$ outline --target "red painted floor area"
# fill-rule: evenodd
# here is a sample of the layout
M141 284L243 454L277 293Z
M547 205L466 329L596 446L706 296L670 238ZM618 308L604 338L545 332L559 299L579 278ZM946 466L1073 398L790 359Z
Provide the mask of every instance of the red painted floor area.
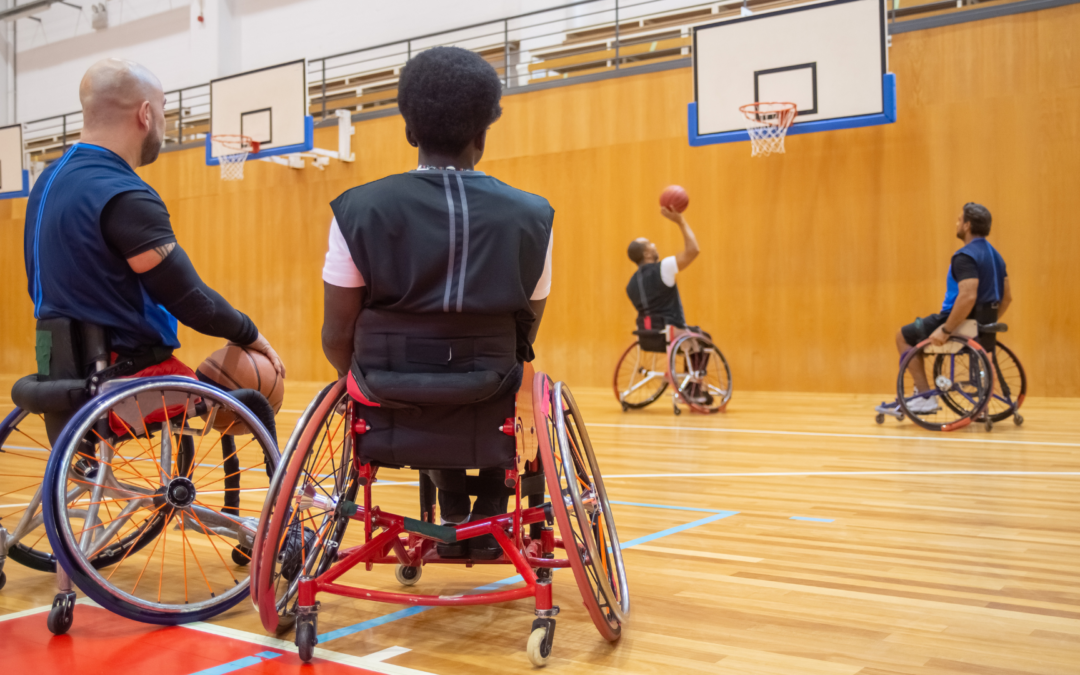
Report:
M273 652L282 655L271 659L259 658L258 662L221 671L247 675L314 673L322 675L377 675L367 670L317 659L304 665L295 653L181 627L157 627L128 620L96 607L76 605L72 629L64 636L54 636L46 629L46 612L0 622L0 654L5 672L27 675L118 675L123 674L186 675L224 666L257 654Z

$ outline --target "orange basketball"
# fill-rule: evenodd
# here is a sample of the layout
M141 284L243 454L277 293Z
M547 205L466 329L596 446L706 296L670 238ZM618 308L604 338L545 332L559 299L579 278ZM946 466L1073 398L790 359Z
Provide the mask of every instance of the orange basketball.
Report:
M201 379L206 379L226 390L249 389L259 391L269 402L276 415L282 406L284 391L284 381L274 368L270 360L260 352L240 346L229 344L210 355L196 370ZM234 415L219 410L214 422L214 428L219 432L231 434L245 434L250 432L245 424L234 424Z
M686 210L689 204L689 198L688 194L684 188L678 185L671 185L663 190L660 197L660 205L681 213Z

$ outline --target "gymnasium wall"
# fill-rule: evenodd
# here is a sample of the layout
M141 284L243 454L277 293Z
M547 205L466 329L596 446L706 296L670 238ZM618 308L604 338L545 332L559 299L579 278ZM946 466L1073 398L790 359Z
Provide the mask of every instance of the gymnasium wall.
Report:
M554 284L538 342L539 367L575 385L609 385L615 361L631 339L633 312L623 289L633 269L624 247L636 235L653 238L664 255L678 250L678 229L658 215L657 195L668 183L684 184L692 197L687 216L697 232L703 254L678 280L689 320L709 329L731 362L736 389L823 392L893 392L897 361L893 337L899 325L940 308L958 209L968 200L985 203L995 215L992 239L1007 261L1015 299L1003 340L1018 351L1028 371L1031 396L1080 396L1080 238L1076 220L1080 206L1080 80L1074 36L1080 34L1080 4L895 36L889 60L899 87L899 122L894 125L791 137L784 157L751 160L746 143L690 149L686 140L685 105L693 97L689 68L519 94L504 99L504 117L493 128L481 169L523 189L545 195L556 208ZM165 154L142 174L165 198L179 236L204 278L256 321L285 359L291 380L329 379L333 373L320 354L321 266L330 215L327 202L348 187L415 166L415 151L404 142L402 120L396 116L357 123L357 163L301 172L263 163L249 164L243 183L221 183L198 149ZM25 199L0 203L0 373L26 373L34 368L32 307L27 295L21 255ZM181 358L194 365L218 343L183 329ZM317 130L317 145L333 148L337 130Z

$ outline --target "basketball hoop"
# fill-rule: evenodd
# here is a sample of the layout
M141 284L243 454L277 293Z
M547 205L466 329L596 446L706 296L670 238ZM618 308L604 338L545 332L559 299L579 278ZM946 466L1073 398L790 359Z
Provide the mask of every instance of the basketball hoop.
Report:
M213 143L233 152L218 157L221 173L221 180L226 181L244 180L244 165L250 153L259 153L259 143L247 136L231 134L218 134L211 137Z
M775 102L757 102L741 106L740 110L751 123L747 128L752 146L752 156L767 156L774 153L781 154L785 152L784 141L787 132L797 114L797 107L795 103Z

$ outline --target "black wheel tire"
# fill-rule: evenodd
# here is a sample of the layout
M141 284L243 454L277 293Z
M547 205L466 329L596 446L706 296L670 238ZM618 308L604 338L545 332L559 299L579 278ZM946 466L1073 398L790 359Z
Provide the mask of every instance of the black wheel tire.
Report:
M73 608L64 604L57 604L52 607L47 618L47 625L50 632L55 635L63 635L69 630L73 622Z
M296 637L295 641L299 652L299 658L306 663L310 661L313 657L313 651L317 642L314 623L308 621L298 622L296 629Z
M885 415L882 413L878 413L875 418L875 422L880 425L884 423L885 419Z
M250 562L252 553L252 549L245 546L233 547L231 556L234 563L239 566L247 566Z
M1021 426L1024 422L1024 418L1018 413L1014 413L1013 418L1014 424L1017 426Z

